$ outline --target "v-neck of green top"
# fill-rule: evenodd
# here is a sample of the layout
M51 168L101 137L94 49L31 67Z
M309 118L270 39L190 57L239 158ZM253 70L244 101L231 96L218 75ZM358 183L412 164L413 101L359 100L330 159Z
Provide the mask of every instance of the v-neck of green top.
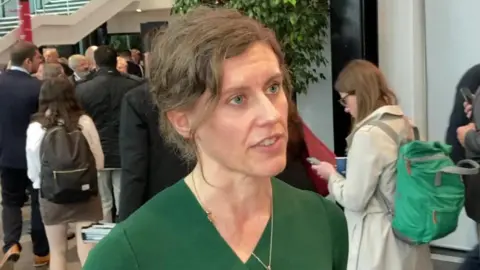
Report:
M210 245L217 244L220 250L224 250L223 254L218 254L218 257L224 260L232 261L237 260L240 267L234 269L266 269L252 254L246 262L243 262L230 245L221 235L213 223L209 220L204 208L202 206L191 189L189 188L184 179L181 182L181 188L186 190L182 193L187 195L186 198L185 205L190 205L192 208L190 212L193 216L192 219L202 222L196 225L204 228L203 232L205 233L204 237L210 239ZM269 263L271 226L272 222L270 217L263 231L261 236L254 249L253 253L267 266ZM275 187L275 181L271 181L272 189L272 202L274 214L274 218L273 222L275 222L275 209L279 209L275 197L277 191ZM273 240L272 245L272 250L275 244Z
M265 268L253 255L244 263L230 247L210 221L191 190L183 180L153 198L128 219L120 224L90 252L84 270L103 270L107 269L124 270L240 270L265 270ZM274 217L274 228L271 270L345 270L348 256L348 237L345 219L340 209L332 203L311 192L296 189L277 179L272 179L272 186ZM270 222L268 222L254 252L264 263L268 264L270 243Z

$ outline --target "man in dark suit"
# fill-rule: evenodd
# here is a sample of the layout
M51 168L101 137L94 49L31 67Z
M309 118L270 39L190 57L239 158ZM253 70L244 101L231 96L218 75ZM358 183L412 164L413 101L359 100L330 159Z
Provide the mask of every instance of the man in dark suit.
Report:
M99 134L105 158L105 169L99 172L99 192L102 200L102 204L104 215L104 221L111 222L116 215L119 208L121 167L119 149L119 127L121 106L123 97L127 92L141 84L143 80L137 77L126 74L122 74L116 70L117 62L117 52L112 48L108 46L102 45L94 52L95 61L98 69L92 79L79 82L76 87L76 95L79 102L89 116L93 119ZM113 206L117 210L113 212Z
M41 84L39 80L30 75L38 71L37 70L42 59L37 47L32 43L20 41L11 48L11 68L0 76L0 163L2 195L2 214L4 237L4 245L3 250L5 254L1 266L7 261L14 261L18 260L21 250L20 240L22 232L22 208L27 199L26 190L30 190L31 198L31 234L33 245L33 251L35 255L34 265L38 267L49 263L49 248L43 224L40 215L38 203L38 191L32 188L32 184L27 175L27 169L25 149L26 145L26 131L30 121L31 115L38 111L38 100Z
M189 171L187 165L181 158L177 156L171 148L166 145L159 131L158 119L159 113L157 107L152 101L149 91L148 82L128 92L123 99L120 121L120 152L122 168L119 219L124 220L151 198L166 188L172 185L187 175Z

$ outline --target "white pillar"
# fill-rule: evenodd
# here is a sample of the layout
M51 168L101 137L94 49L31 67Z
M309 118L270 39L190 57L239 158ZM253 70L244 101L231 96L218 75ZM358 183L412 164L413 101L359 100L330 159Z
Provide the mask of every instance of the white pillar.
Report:
M378 34L379 66L386 76L392 89L394 90L398 97L405 114L411 118L419 128L422 136L427 138L427 110L426 87L425 46L425 4L424 0L378 0Z
M326 35L323 54L327 61L327 65L319 67L316 67L318 72L322 72L325 76L325 80L321 80L308 86L307 94L302 94L297 96L297 101L299 112L306 124L311 128L312 132L328 146L332 150L334 150L334 128L333 123L332 82L331 55L331 40L329 30Z

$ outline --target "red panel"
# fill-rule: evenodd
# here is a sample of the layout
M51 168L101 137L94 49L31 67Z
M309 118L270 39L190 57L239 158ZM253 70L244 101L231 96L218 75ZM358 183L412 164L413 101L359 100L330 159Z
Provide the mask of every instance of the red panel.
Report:
M33 41L32 30L31 16L30 9L30 5L29 0L19 0L18 9L18 14L20 22L19 31L19 39L31 42Z
M307 146L308 153L310 157L314 157L321 161L328 162L335 165L336 161L335 159L336 157L333 151L331 150L318 138L315 135L308 126L304 122L303 126L305 142ZM314 183L317 189L317 192L324 196L329 194L327 183L325 180L320 177L311 169L311 165L305 161L305 165L308 169L308 173L310 177Z

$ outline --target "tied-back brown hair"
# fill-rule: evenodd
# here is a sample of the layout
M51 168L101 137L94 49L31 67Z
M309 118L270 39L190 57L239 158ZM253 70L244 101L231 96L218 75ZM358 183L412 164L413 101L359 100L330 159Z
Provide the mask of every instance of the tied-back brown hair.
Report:
M72 131L78 128L78 120L84 113L76 99L73 84L64 76L45 80L42 85L39 97L39 111L33 116L32 121L36 121L40 123L43 128L49 129L61 123L66 127L68 131Z
M255 20L241 14L237 11L228 9L215 9L204 7L195 9L184 15L177 16L170 21L168 27L154 43L150 55L150 76L152 84L153 99L158 105L160 112L160 128L166 141L176 147L185 158L190 161L195 159L196 149L193 139L185 139L176 132L166 116L167 112L174 110L190 110L201 96L208 90L210 96L205 111L191 131L191 138L194 138L194 132L201 122L216 105L218 101L222 87L222 70L225 59L240 55L251 45L258 42L263 42L271 47L278 60L284 75L284 87L287 97L290 97L291 86L282 51L278 42L273 32Z
M385 77L375 65L365 60L353 60L341 71L335 84L335 89L341 93L353 94L356 96L357 106L357 115L355 119L355 124L360 122L377 109L386 105L397 105L397 98L394 92L389 87Z

